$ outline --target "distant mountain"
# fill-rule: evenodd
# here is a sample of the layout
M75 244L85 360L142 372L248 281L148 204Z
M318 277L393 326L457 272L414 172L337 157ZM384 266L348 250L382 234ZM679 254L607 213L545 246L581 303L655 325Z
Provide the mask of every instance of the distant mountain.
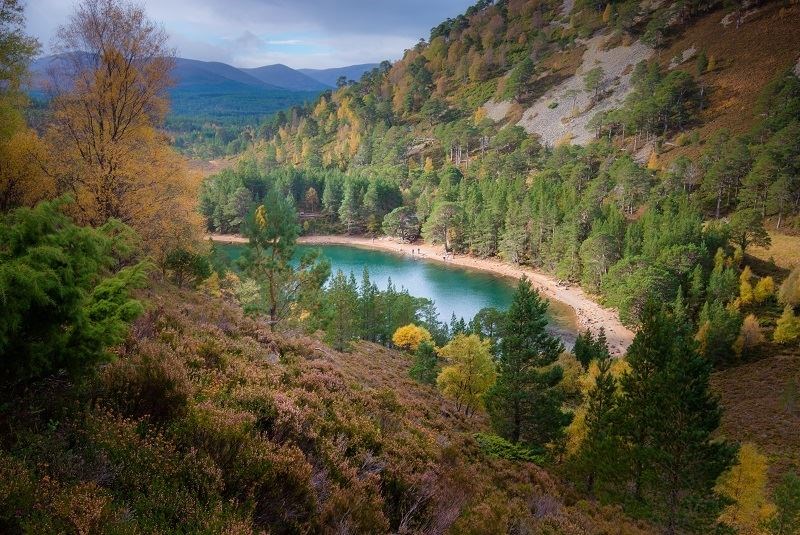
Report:
M240 69L240 71L268 84L286 89L305 91L322 91L332 88L335 84L328 84L282 64L275 64L255 68L245 69Z
M270 88L283 87L276 84L272 84L262 78L256 77L242 70L227 64L219 62L208 62L183 58L176 58L172 74L178 87L186 85L207 85L228 84L232 82L252 86Z
M270 66L257 69L240 69L221 62L209 62L177 57L171 74L175 83L169 90L171 111L166 123L170 129L180 130L205 123L228 124L255 124L262 118L280 110L312 100L329 87L285 66ZM31 94L44 98L43 90L50 75L49 71L54 62L58 62L58 56L47 56L36 60L31 65L32 81Z
M297 69L300 73L304 74L313 79L328 86L335 87L337 81L340 76L344 76L349 80L353 80L358 81L364 73L373 69L380 64L375 63L367 63L336 68L322 69Z
M331 69L306 69L302 72L281 64L268 65L256 68L237 68L222 62L210 62L176 57L172 74L175 84L170 90L171 108L168 124L173 129L179 124L214 122L222 124L250 124L279 110L314 100L321 92L335 87L337 78L343 75L350 79L359 79L364 72L373 68L375 64L356 65ZM36 60L31 64L32 81L31 94L44 96L42 91L49 76L48 71L53 63L58 61L58 56L46 56Z

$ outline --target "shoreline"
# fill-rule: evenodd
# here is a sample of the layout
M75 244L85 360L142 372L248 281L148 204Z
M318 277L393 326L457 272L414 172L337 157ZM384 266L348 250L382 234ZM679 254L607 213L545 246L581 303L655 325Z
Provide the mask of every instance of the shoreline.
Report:
M423 243L408 244L399 242L387 237L373 238L356 236L317 235L300 237L297 243L311 245L343 245L383 251L409 256L415 251L414 256L425 260L488 272L501 276L517 279L527 276L534 287L544 296L564 304L574 311L577 327L582 332L588 328L595 335L602 326L605 330L610 353L617 356L623 355L632 341L635 334L622 324L616 311L602 306L590 297L578 286L559 282L556 278L531 268L509 264L494 258L480 258L462 254L445 256L443 246ZM209 235L208 239L219 243L244 244L248 242L247 238L237 235Z

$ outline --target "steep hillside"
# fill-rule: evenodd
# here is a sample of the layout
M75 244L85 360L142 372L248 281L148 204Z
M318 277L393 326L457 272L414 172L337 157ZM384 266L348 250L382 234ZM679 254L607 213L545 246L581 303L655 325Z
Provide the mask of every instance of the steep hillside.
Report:
M126 342L116 350L119 359L80 386L55 377L17 393L17 404L0 406L0 425L4 439L0 462L0 530L14 532L22 525L26 532L170 532L191 527L199 532L228 533L502 533L523 529L529 532L645 534L648 526L627 520L617 509L579 500L548 472L532 463L499 459L481 448L473 434L488 428L484 415L466 417L432 387L420 385L408 378L409 356L364 342L351 353L336 353L316 338L296 333L272 334L264 324L243 317L240 308L216 298L156 283L146 294L147 312L135 323Z
M264 171L262 181L274 183L301 208L325 215L307 226L309 232L384 233L412 242L420 238L449 252L488 257L545 271L582 288L619 312L621 320L636 330L648 303L658 302L686 320L701 353L715 366L728 408L722 434L757 443L775 464L771 475L799 468L796 453L779 454L791 440L770 438L782 424L782 417L762 418L753 407L774 407L776 399L764 392L746 403L734 383L739 376L753 384L766 384L764 358L796 365L798 334L776 336L778 324L795 326L798 303L778 296L778 289L796 262L796 240L784 238L800 229L800 78L796 72L800 54L800 4L760 1L743 6L719 2L554 2L531 0L485 1L432 29L431 34L392 65L382 64L357 82L277 119L250 155ZM247 178L233 174L208 181L207 212L217 214L233 200L223 192L236 190ZM208 230L236 230L229 220L208 218Z

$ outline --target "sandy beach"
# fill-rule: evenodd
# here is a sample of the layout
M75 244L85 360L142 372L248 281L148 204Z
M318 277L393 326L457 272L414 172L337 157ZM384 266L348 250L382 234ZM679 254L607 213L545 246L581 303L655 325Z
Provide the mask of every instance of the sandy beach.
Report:
M542 295L565 304L574 310L579 328L597 333L602 326L605 330L610 351L614 355L622 355L631 343L634 333L621 323L615 310L604 307L595 301L578 286L562 282L551 276L530 268L506 263L496 259L486 259L460 254L445 256L444 246L421 243L407 244L388 237L375 238L352 236L323 235L302 237L297 241L304 244L334 244L360 247L385 251L410 256L420 257L424 260L433 261L468 268L481 270L516 279L527 276ZM247 239L237 235L212 235L208 238L221 243L247 243Z

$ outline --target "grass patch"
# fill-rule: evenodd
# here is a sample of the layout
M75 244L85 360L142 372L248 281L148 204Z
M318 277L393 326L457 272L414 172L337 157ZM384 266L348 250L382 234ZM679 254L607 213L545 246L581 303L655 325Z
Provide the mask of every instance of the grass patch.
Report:
M509 460L532 462L538 464L544 464L544 456L541 452L537 452L521 445L512 443L501 437L493 434L483 433L478 433L473 436L478 443L482 452L486 455L490 457Z
M783 269L781 280L791 269L800 265L800 236L793 236L775 232L769 231L771 239L771 246L767 248L759 247L753 247L748 250L749 255L769 265L771 258L776 266Z

